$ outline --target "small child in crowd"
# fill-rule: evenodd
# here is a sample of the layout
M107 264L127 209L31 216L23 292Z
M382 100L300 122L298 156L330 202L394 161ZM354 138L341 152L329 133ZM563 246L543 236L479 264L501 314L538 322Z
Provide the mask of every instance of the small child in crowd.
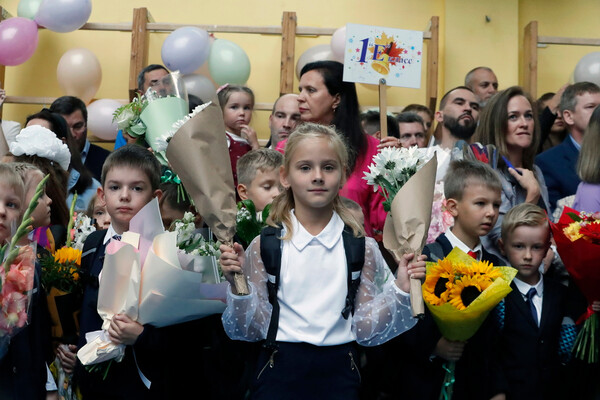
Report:
M39 263L36 262L33 288L29 305L29 313L28 323L11 339L6 353L0 359L0 399L46 399L46 384L48 380L48 371L46 362L51 358L50 327L45 293L39 283L41 270ZM0 163L0 246L8 243L17 228L28 205L25 201L25 185L20 175L10 163ZM38 181L33 187L37 186Z
M560 342L562 331L569 328L574 330L574 321L585 311L585 302L582 309L578 302L580 295L559 282L540 273L540 266L550 245L551 235L547 214L539 206L528 203L523 203L514 207L506 213L502 223L499 245L501 252L518 272L511 285L513 290L504 299L504 315L501 333L496 353L496 361L499 365L496 386L505 392L507 400L518 399L536 399L568 398L572 388L565 378L568 372L566 364L569 358L571 347L563 349ZM600 301L593 304L594 311L600 310Z
M173 182L164 182L159 185L162 193L159 203L160 211L164 228L169 231L174 221L182 219L184 216L185 212L195 212L195 208L191 204L187 195L180 192L178 183ZM196 225L198 228L201 223L201 219L200 218Z
M495 333L495 326L489 317L468 343L448 340L442 336L427 308L425 308L425 318L417 323L416 327L402 335L390 345L391 349L387 354L393 354L392 358L397 357L401 354L404 358L402 371L394 374L402 383L383 389L400 397L400 393L408 399L438 399L445 372L441 365L446 361L456 361L456 381L454 385L454 399L488 399L492 398L489 363L489 344ZM458 160L451 163L444 178L445 184L444 188L447 201L447 208L454 218L454 226L425 247L423 252L431 262L441 260L456 247L480 261L488 261L494 265L502 265L499 259L486 251L482 246L480 238L490 231L498 218L501 199L501 182L496 172L490 166L478 161ZM387 363L396 363L388 357ZM385 370L390 368L389 364L381 369Z
M103 165L102 176L102 186L98 192L98 199L104 203L111 220L108 229L94 232L87 238L83 248L82 270L88 277L81 310L79 349L86 343L85 335L89 332L101 329L103 321L96 309L98 294L98 277L102 269L106 246L110 240L119 240L124 231L128 231L130 220L149 202L155 197L160 197L160 163L150 151L138 145L126 145L112 152ZM140 378L138 369L153 381L152 371L144 369L145 355L150 356L154 328L148 325L143 326L125 315L118 314L113 317L108 330L109 337L113 343L126 345L125 357L118 363L112 364L105 380L99 372L88 372L79 364L76 370L76 377L83 395L86 399L125 398L147 398L150 394Z
M260 147L256 132L249 125L252 118L252 114L255 101L254 94L252 90L246 86L226 84L217 89L217 95L223 113L230 158L234 181L234 185L236 188L238 183L236 169L237 160L249 151Z
M249 199L253 201L257 212L262 212L267 205L280 193L281 189L279 178L280 168L283 162L283 155L275 150L264 148L249 151L237 161L238 181L237 190L239 197L243 200Z
M241 245L236 243L233 248L223 245L220 262L225 276L230 283L227 308L222 317L225 330L232 339L255 342L266 340L259 356L251 397L255 399L358 399L360 382L356 342L369 346L378 345L411 328L416 322L410 312L409 277L423 278L425 274L424 256L416 259L412 253L402 256L395 279L382 257L375 240L364 237L364 229L342 204L339 192L346 178L347 150L339 135L330 127L306 122L289 136L280 177L285 191L273 201L268 222L271 226L262 230L261 236L252 241L245 255ZM250 295L239 296L234 281L234 273L244 274L249 279ZM267 274L276 275L274 280L268 279Z
M105 204L99 200L97 193L90 199L86 213L89 217L93 219L97 231L98 230L105 230L110 226L111 220L110 216L107 211L106 204Z

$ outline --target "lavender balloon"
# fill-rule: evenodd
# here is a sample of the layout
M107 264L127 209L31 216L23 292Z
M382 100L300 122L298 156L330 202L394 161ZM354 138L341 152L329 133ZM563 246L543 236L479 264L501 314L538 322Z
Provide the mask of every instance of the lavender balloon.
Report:
M210 49L210 41L208 32L202 29L194 27L183 27L175 30L168 36L163 43L161 50L161 57L164 64L170 71L178 71L182 74L188 74L194 72L205 62L208 57Z
M29 19L21 17L13 17L0 22L0 65L11 66L15 66L23 63L31 57L37 48L38 40L38 28L36 23Z
M91 0L43 0L36 15L35 20L38 24L52 31L61 33L72 32L82 27L88 20L91 14L92 8Z

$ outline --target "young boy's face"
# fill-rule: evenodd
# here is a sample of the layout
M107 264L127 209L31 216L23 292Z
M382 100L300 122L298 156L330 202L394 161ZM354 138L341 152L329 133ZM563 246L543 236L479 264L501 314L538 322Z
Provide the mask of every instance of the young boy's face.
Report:
M115 166L109 170L106 176L104 185L98 189L98 197L100 201L105 203L107 211L111 218L111 222L116 232L120 234L129 229L129 223L132 217L138 213L143 207L155 197L163 193L158 189L153 191L148 176L140 169L127 166Z
M539 267L547 253L550 243L550 233L547 225L541 225L539 226L519 226L512 231L507 237L505 242L499 240L500 249L512 266L518 270L517 278L526 283L533 285L537 284L539 277Z
M50 206L52 201L47 195L45 191L38 201L37 207L34 210L31 215L33 219L33 227L36 228L50 225L51 221L51 210ZM29 189L25 196L25 204L28 205L35 194L37 186L44 176L40 171L31 171L28 179L30 179Z
M257 169L255 177L248 186L241 184L238 185L238 191L239 195L242 200L248 199L252 200L258 212L262 211L276 196L280 194L279 173L278 169L271 169L264 171L260 169Z
M8 239L12 236L12 227L19 223L20 218L23 205L23 199L14 189L14 188L4 183L0 182L0 245L4 245Z
M447 203L449 211L455 219L454 226L452 230L454 234L458 233L470 239L475 239L479 237L484 236L493 228L498 218L501 201L501 195L500 191L491 188L483 183L476 182L474 183L468 183L465 188L461 200L448 199Z

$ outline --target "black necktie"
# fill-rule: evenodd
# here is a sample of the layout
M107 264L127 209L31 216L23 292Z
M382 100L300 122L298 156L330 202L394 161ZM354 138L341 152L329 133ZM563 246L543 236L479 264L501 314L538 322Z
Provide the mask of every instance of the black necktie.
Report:
M538 324L538 316L536 308L534 304L533 303L533 298L537 293L536 289L532 287L527 293L526 295L528 304L534 320L537 326Z
M121 235L116 234L112 236L111 239L118 241L121 241Z

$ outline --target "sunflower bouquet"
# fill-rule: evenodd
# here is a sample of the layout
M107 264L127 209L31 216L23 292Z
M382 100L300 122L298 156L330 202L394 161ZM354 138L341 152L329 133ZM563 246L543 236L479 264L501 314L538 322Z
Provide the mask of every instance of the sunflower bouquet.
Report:
M587 300L589 305L588 309L576 322L583 325L577 336L574 348L574 353L576 357L588 363L597 363L599 359L600 333L600 318L593 310L591 304L596 301L600 301L600 269L597 262L600 258L600 213L589 213L577 211L569 207L565 207L558 223L550 223L557 249L566 269Z
M424 300L443 336L449 340L456 341L466 341L475 334L493 308L511 291L510 284L517 272L515 268L494 266L486 261L477 261L459 249L454 247L447 257L437 262L428 262L426 277L422 287ZM454 379L455 362L450 361L445 363L444 367L446 373L439 399L451 399Z

